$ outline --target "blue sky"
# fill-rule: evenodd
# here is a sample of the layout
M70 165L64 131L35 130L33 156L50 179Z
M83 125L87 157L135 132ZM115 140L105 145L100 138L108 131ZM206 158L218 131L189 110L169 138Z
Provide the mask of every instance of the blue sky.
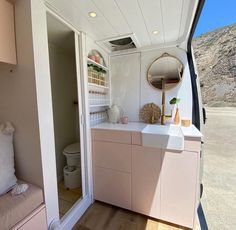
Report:
M227 25L232 25L230 24L236 23L236 0L205 0L205 4L195 32L194 37L196 37L202 34L216 29Z

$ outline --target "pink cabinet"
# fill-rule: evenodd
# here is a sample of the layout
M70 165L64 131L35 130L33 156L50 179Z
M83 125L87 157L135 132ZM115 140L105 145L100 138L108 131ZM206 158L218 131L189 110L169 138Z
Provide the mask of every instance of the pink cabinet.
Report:
M181 152L170 151L142 146L141 132L137 132L106 130L93 130L93 170L94 192L94 198L101 201L105 202L156 218L187 227L193 228L195 220L198 201L199 184L198 180L201 144L200 139L195 139L191 138L185 140L185 150Z
M119 171L107 169L106 168L98 167L95 166L93 170L94 170L94 198L97 200L112 204L123 208L130 209L131 209L131 175L132 174Z
M198 185L198 171L199 153L196 152L184 151L180 153L178 152L163 151L163 158L161 170L161 219L184 226L191 228L193 228L194 222L194 218L196 213L196 209Z
M161 149L144 147L142 146L134 146L133 144L132 149L132 210L155 218L160 218L161 196L160 192L161 178L161 166L162 154Z
M21 221L14 226L11 230L33 230L31 229L38 230L47 230L48 228L46 216L46 209L44 204L42 205L34 210L34 211Z
M6 0L0 0L0 62L3 62L11 64L15 64L17 63L16 58L15 36L14 17L14 8L13 4Z
M131 133L127 132L122 136L120 132L104 131L100 132L96 132L93 136L93 182L94 198L98 200L112 204L127 209L131 209L131 144L126 144L127 141L131 140ZM122 141L126 143L116 143ZM107 134L110 132L110 135ZM127 137L124 139L122 138Z

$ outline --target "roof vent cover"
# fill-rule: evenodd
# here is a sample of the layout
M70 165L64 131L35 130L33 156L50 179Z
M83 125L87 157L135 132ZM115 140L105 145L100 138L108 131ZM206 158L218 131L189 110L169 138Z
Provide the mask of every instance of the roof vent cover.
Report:
M124 50L131 49L139 47L138 44L138 43L134 35L129 35L125 36L116 38L111 38L106 40L100 41L97 43L102 43L107 48L111 51L119 51Z

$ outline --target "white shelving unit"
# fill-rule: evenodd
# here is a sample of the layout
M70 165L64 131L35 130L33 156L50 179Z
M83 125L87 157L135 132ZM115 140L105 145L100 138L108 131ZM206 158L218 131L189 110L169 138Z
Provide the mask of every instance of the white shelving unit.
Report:
M97 87L98 88L109 89L109 87L107 86L99 85L92 83L88 83L89 86ZM109 84L108 81L107 84Z
M89 58L87 58L88 70L88 86L89 94L90 118L90 125L94 125L98 124L107 120L107 109L109 108L110 104L110 92L109 73L109 69L105 66L96 62Z
M89 58L87 58L87 62L91 64L93 64L107 71L108 71L110 70L106 67L96 62Z

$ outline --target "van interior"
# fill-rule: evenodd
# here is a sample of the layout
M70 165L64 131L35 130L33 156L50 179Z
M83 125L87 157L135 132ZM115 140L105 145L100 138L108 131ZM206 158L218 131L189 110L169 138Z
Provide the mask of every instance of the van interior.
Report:
M203 0L184 1L158 0L113 0L109 1L97 0L74 0L70 1L40 0L0 0L0 170L2 179L0 181L0 221L2 229L88 229L92 230L107 229L134 229L138 225L140 230L148 229L153 223L166 229L202 229L198 214L201 210L202 177L202 112L199 82L191 44L193 34L204 4ZM118 217L113 218L118 211Z

